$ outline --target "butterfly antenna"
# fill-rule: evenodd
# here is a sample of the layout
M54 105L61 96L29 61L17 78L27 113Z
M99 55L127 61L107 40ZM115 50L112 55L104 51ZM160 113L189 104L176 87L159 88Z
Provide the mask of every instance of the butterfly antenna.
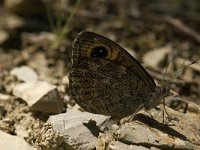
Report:
M182 71L193 64L195 64L199 59L196 61L190 62L189 64L185 65L186 61L187 60L184 60L180 68L176 70L174 74L172 75L172 79L174 79L178 77ZM170 80L171 79L165 79L163 84L160 85L169 86ZM168 70L169 64L168 64L165 70L165 76L166 75ZM183 84L181 82L177 82L179 84ZM163 77L165 78L166 76Z
M198 59L197 60L197 61L190 62L189 64L185 65L186 61L186 60L185 58L180 68L178 69L177 70L173 75L173 77L172 75L173 79L177 78L181 73L182 71L183 73L183 70L192 65L196 63L200 58ZM165 113L164 113L165 111L168 117L170 115L167 113L165 105L165 101L164 97L162 97L163 101L162 100L163 104L163 110L164 108L163 113L163 125L164 123ZM166 82L162 85L165 86L169 87L170 79L166 80L163 80ZM169 66L170 63L168 63L165 70L165 74L166 76ZM183 84L179 82L178 84ZM164 77L166 77L165 75Z

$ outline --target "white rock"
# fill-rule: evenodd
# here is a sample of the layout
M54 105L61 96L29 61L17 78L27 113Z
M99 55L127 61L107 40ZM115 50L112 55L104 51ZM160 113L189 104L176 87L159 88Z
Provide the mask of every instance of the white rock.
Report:
M0 93L0 102L9 100L11 97L10 95L5 95L7 94Z
M25 82L32 81L36 81L38 78L38 76L36 72L31 68L27 66L23 66L21 67L17 67L11 70L10 73L10 74L14 75L20 80L21 80Z
M0 131L0 149L3 150L36 150L28 144L25 140L19 137L10 135L4 132Z
M56 86L52 85L45 81L35 81L31 82L28 82L20 84L14 87L13 94L18 97L19 97L25 101L27 102L27 103L31 108L33 110L49 113L58 113L62 112L63 108L63 103L61 99L57 89Z
M4 43L8 38L9 36L8 32L4 31L5 30L0 30L0 44Z
M80 150L86 150L84 149L90 150L95 148L97 144L97 139L99 132L99 128L97 127L99 125L103 122L109 117L107 116L102 115L87 113L89 112L72 112L68 113L65 113L57 115L51 116L48 121L51 123L54 130L61 133L63 135L65 143L66 143L71 146L75 149ZM90 120L95 120L96 124L97 126L88 124L88 121L92 121Z
M108 146L110 150L149 150L151 149L138 145L130 145L117 141L111 141L113 142L109 143L109 146Z
M118 139L124 143L128 143L136 145L141 145L142 146L149 145L154 147L158 147L162 149L190 149L199 150L200 148L199 144L200 142L200 135L195 133L200 127L200 123L199 125L200 119L199 114L181 113L172 109L165 107L169 115L174 118L170 120L169 125L164 125L162 122L163 117L162 110L158 111L159 110L152 109L148 112L153 116L152 119L143 114L138 113L136 116L137 116L137 121L133 121L129 123L122 124L119 130L117 131ZM143 113L145 112L143 109Z
M148 51L150 52L145 53L145 54L142 59L145 65L149 65L148 66L153 68L156 69L160 69L159 66L159 65L161 62L162 61L163 61L167 54L168 54L173 50L171 46L169 45L166 46L152 50Z

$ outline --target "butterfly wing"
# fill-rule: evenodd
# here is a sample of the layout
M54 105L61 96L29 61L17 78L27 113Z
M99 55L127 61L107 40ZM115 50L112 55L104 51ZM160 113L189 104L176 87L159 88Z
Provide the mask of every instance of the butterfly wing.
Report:
M153 80L149 74L145 70L127 51L114 42L100 35L90 32L85 31L80 33L75 40L73 45L72 58L72 70L69 77L69 87L71 95L74 97L78 104L86 110L95 113L114 116L125 116L130 114L137 110L144 102L143 98L145 99L148 93L154 92L156 86Z

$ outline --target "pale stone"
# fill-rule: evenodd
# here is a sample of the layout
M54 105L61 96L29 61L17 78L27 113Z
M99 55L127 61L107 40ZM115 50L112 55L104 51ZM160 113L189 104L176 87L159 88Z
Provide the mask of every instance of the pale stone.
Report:
M2 44L9 38L9 34L5 31L4 30L0 30L0 44Z
M45 81L35 81L31 82L28 82L20 84L14 87L13 94L18 97L19 97L25 101L27 102L27 103L31 108L33 110L49 113L58 113L62 112L63 108L63 103L61 99L57 89L56 86L53 85Z
M159 66L161 62L165 59L166 55L170 53L173 50L171 46L169 45L162 47L152 50L148 51L150 52L145 53L145 54L142 59L145 65L149 66L150 67L158 70L159 69L160 71L160 66Z
M4 132L0 131L0 149L3 150L36 150L36 149L32 147L23 139L19 137L10 135Z
M70 113L65 113L49 117L49 123L52 124L52 128L56 131L62 134L64 138L64 142L71 146L73 149L80 150L92 150L96 147L97 143L97 138L99 134L100 130L99 130L98 126L105 121L108 117L108 116L94 114L86 112L68 112ZM94 124L90 123L89 124L90 121L94 123ZM95 127L95 123L96 121L96 125Z
M10 74L15 75L18 79L23 81L25 82L34 81L38 80L38 76L36 72L31 68L27 66L20 66L22 67L17 67L11 70L10 73Z

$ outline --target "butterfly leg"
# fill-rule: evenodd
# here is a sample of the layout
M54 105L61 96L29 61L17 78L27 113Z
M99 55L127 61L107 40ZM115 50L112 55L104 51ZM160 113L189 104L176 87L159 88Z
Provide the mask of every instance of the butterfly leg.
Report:
M120 120L120 124L124 124L128 122L132 122L130 121L134 120L134 118L139 111L144 107L143 103L141 106L139 106L135 112L129 116L124 118Z
M169 114L166 109L165 101L164 97L162 101L163 109L163 116L162 123L165 125L172 126L175 124L171 124L169 123L173 120L177 120L175 119L174 118L174 117ZM167 121L166 123L165 121L165 117ZM166 118L165 116L166 113Z

